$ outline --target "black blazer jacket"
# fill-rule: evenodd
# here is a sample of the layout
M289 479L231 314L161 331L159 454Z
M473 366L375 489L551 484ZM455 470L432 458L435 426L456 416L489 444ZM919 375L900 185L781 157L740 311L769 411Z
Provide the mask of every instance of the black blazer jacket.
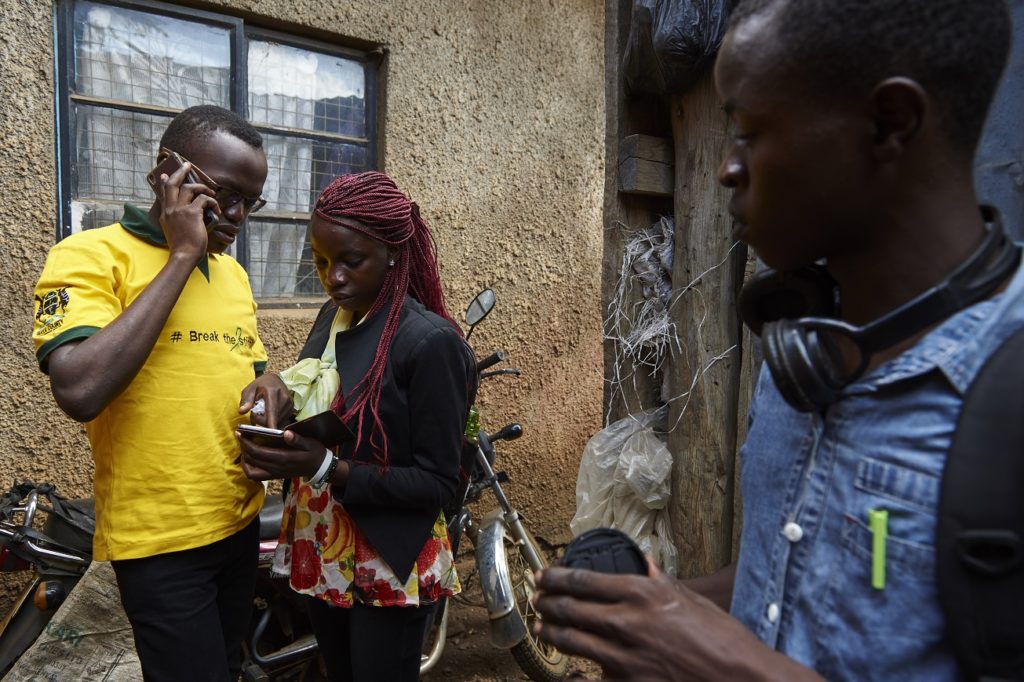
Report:
M343 445L338 456L351 462L346 488L332 491L361 531L402 582L406 581L443 505L453 499L459 486L460 461L470 398L476 381L474 353L449 321L425 309L417 300L406 296L383 379L379 413L388 441L388 468L383 471L375 460L369 437L373 422L369 414L365 416L359 452L354 452L354 441ZM350 406L357 395L353 392L371 364L386 318L386 308L354 328L338 333L333 340L346 404ZM320 311L299 358L320 357L330 334L330 330L337 308L330 300Z

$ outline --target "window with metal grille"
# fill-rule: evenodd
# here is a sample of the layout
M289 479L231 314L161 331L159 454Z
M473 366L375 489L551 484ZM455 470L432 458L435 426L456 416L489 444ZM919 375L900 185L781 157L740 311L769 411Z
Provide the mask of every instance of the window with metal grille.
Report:
M265 299L323 295L311 259L306 233L311 207L322 188L337 175L375 167L377 57L371 54L255 27L239 18L144 0L62 0L57 4L56 43L58 59L57 92L59 239L78 231L117 222L126 202L148 208L154 197L144 177L154 165L159 139L173 115L188 107L201 104L221 105L243 115L262 133L269 171L263 194L269 203L251 218L230 252L247 268L255 296Z

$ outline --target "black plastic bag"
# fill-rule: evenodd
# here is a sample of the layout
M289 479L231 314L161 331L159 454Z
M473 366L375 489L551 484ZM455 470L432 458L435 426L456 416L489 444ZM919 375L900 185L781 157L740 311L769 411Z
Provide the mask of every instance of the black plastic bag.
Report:
M726 29L727 17L726 0L634 0L629 35L623 58L622 70L627 94L681 95L695 84L704 71L711 66Z

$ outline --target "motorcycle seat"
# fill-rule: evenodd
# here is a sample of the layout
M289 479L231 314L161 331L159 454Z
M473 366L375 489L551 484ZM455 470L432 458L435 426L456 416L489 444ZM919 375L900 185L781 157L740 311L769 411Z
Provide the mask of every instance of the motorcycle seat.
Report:
M93 499L72 500L64 500L65 507L73 507L78 512L71 516L66 516L70 509L65 509L64 516L59 513L47 513L42 532L60 547L71 549L80 553L91 556L92 550L93 532L95 525L95 504Z
M276 539L279 537L284 507L282 498L278 495L267 495L260 513L260 540L267 540Z

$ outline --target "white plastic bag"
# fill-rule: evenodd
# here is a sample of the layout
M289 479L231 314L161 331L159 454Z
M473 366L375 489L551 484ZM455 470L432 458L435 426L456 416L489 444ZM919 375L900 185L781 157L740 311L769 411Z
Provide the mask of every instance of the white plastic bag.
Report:
M654 425L665 420L666 407L644 411L617 421L595 434L586 445L581 461L576 490L577 511L569 526L575 536L591 528L608 527L619 529L626 533L668 573L675 575L676 554L665 509L670 498L671 453L654 432Z

